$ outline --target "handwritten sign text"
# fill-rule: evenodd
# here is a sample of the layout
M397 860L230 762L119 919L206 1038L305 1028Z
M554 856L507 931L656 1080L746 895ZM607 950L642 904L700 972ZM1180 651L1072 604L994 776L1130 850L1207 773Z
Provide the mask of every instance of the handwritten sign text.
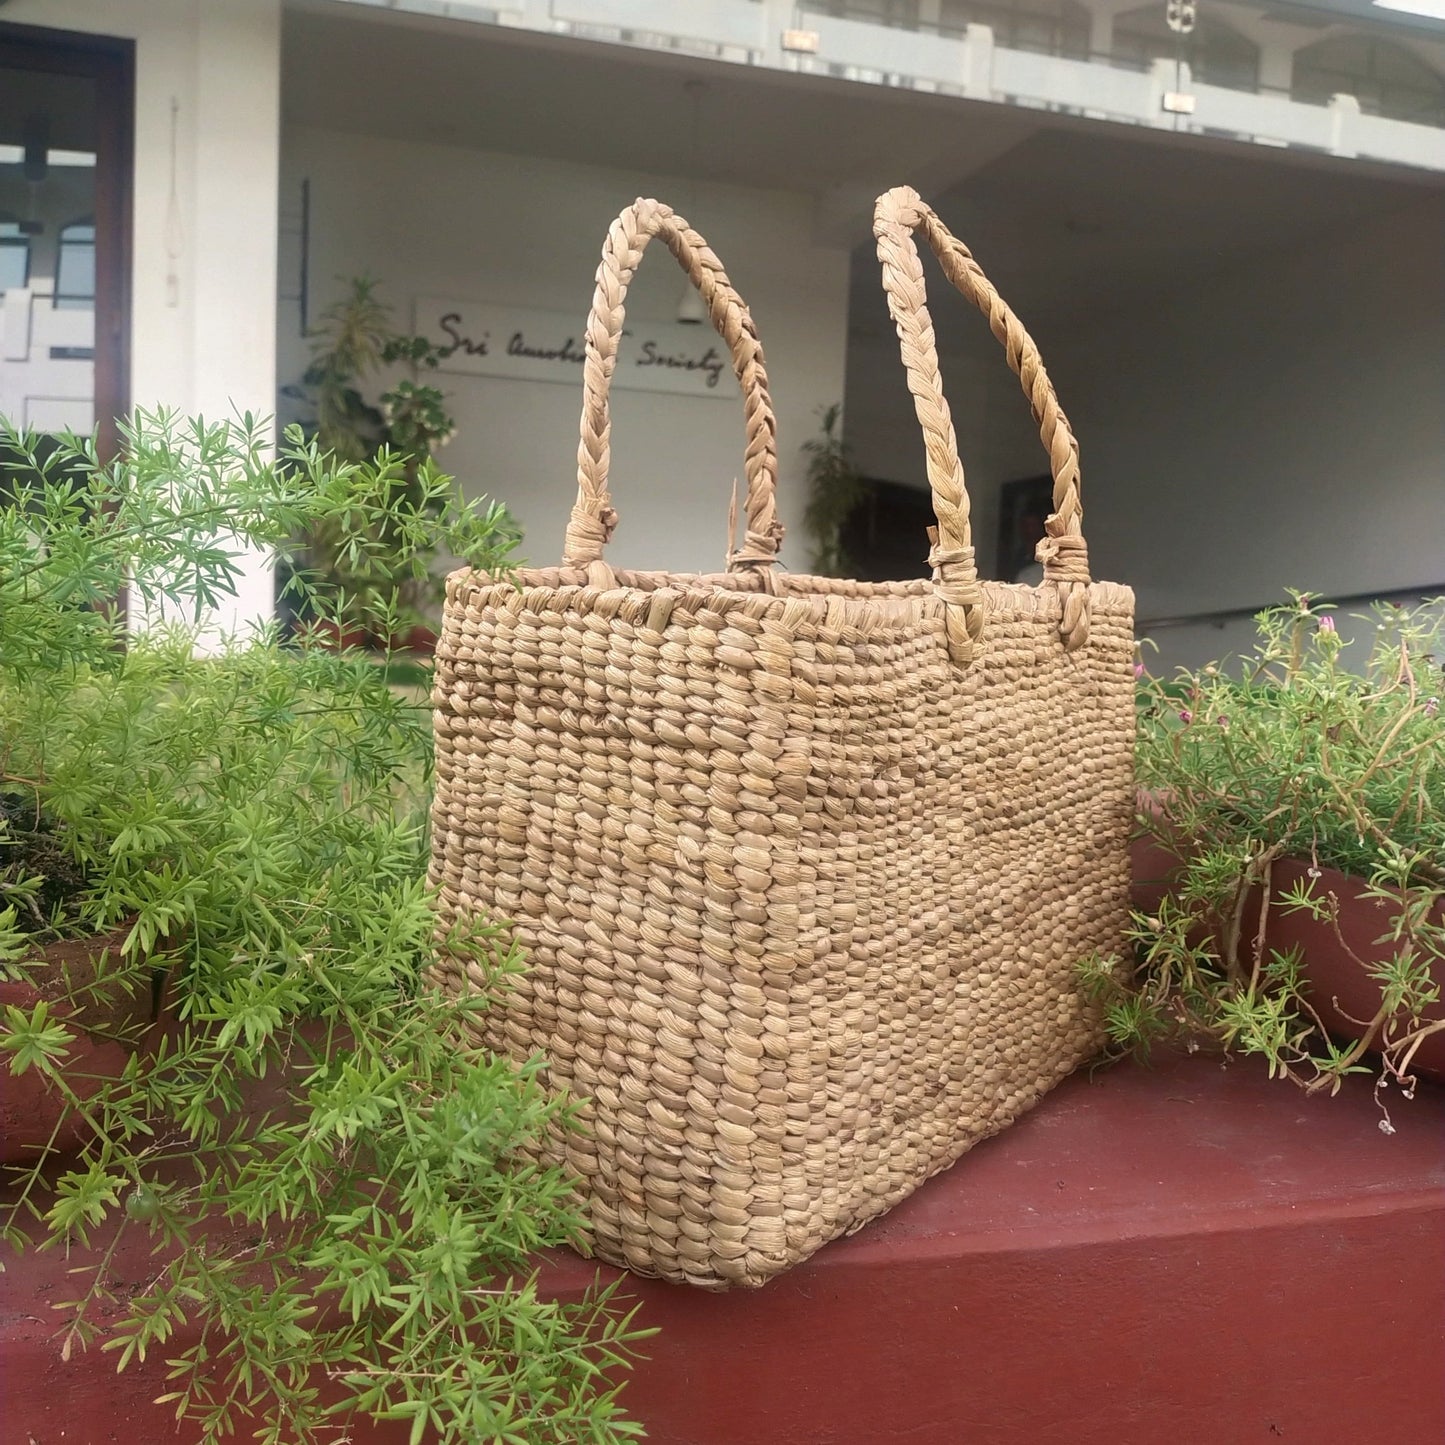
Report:
M584 315L506 306L483 302L417 298L415 328L441 349L440 370L581 386L585 350ZM614 387L708 397L733 398L738 390L726 347L709 325L628 320L613 376Z

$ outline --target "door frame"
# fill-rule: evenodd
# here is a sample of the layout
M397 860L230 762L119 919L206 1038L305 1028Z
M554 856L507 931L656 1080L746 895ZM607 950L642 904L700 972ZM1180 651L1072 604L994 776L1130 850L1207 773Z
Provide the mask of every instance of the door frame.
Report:
M97 88L97 158L95 183L96 281L94 379L94 412L101 458L110 460L118 450L117 420L130 410L130 342L135 90L135 42L128 39L0 22L0 66L93 79Z

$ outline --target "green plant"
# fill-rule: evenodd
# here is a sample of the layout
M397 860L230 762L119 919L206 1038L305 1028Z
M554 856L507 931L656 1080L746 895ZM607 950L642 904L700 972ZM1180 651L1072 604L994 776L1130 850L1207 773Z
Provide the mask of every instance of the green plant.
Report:
M841 433L842 407L835 403L822 412L820 435L802 445L809 458L807 470L808 498L804 513L804 525L814 540L812 567L817 575L842 576L853 570L843 540L843 529L865 496L865 485L852 462L850 451Z
M395 534L392 508L415 509L423 500L420 472L456 430L441 390L405 377L383 391L376 406L367 400L362 388L387 366L435 369L442 355L426 337L396 332L373 279L353 278L342 298L323 313L313 347L312 360L299 386L287 392L308 404L311 414L302 431L343 462L363 462L385 454L393 459L386 503L367 523L370 547L360 554L350 545L358 534L356 527L332 517L310 518L299 536L315 594L324 596L345 634L360 633L383 645L430 620L443 591L435 544L425 552L410 546L410 556L427 564L398 577L387 564L391 550L410 545ZM393 618L392 631L377 627L378 615Z
M44 945L62 937L119 936L93 977L70 978L68 992L3 1011L0 1063L8 1077L38 1072L85 1138L78 1155L13 1168L0 1219L14 1249L81 1248L75 1298L64 1303L63 1353L96 1344L124 1367L158 1353L170 1366L170 1402L212 1442L249 1427L264 1442L340 1440L352 1415L410 1419L413 1441L616 1442L638 1433L621 1415L610 1376L640 1335L603 1290L573 1304L539 1297L532 1260L538 1247L576 1238L581 1227L565 1178L532 1161L540 1133L569 1125L570 1111L541 1088L538 1060L520 1069L464 1045L464 1023L522 964L506 935L484 920L450 940L484 990L456 999L424 984L436 923L425 878L429 719L364 658L264 636L201 658L190 625L127 638L110 599L124 583L142 603L164 599L194 619L230 589L242 543L276 549L311 522L334 523L354 553L401 575L440 541L475 564L503 568L510 536L486 504L462 502L429 463L383 541L371 522L391 501L393 457L336 463L294 432L274 461L259 424L211 425L144 413L125 431L122 459L103 466L86 443L52 445L0 428L0 961L8 977L45 985ZM94 996L118 992L164 1005L142 1039L130 1031L126 1069L87 1095L67 1067L81 1029L104 1027ZM139 1233L154 1242L155 1273L138 1289L109 1272L121 1240Z
M1445 887L1445 718L1440 717L1442 623L1438 605L1409 610L1383 605L1373 614L1368 655L1354 662L1329 609L1297 593L1292 603L1260 614L1258 648L1231 667L1212 666L1162 682L1140 668L1138 778L1153 798L1143 823L1181 861L1178 873L1157 911L1133 915L1137 962L1131 985L1122 985L1106 959L1090 962L1087 976L1108 1001L1111 1034L1119 1047L1142 1047L1159 1038L1209 1039L1231 1051L1265 1056L1273 1072L1313 1089L1337 1090L1345 1074L1368 1071L1367 1051L1379 1050L1384 1077L1405 1078L1420 1040L1445 1026L1421 1018L1441 993L1431 974L1445 959L1445 928L1437 922ZM1356 876L1392 920L1378 960L1355 958L1380 987L1380 1010L1352 1044L1333 1041L1302 980L1299 955L1269 946L1269 910L1299 910L1324 921L1339 935L1338 904L1314 882L1326 866ZM1275 865L1291 857L1309 863L1305 882L1280 894L1270 883Z

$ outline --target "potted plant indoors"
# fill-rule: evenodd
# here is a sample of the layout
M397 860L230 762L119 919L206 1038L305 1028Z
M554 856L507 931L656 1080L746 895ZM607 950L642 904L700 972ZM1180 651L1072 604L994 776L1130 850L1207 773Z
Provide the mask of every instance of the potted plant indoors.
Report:
M352 278L339 300L325 311L314 334L311 360L300 382L282 389L283 403L295 403L301 432L344 463L388 459L386 503L366 520L367 547L356 547L359 530L353 519L307 517L296 539L296 563L307 568L310 580L306 598L294 598L303 625L309 623L318 636L342 645L430 654L449 554L440 533L426 542L397 535L396 513L414 510L425 499L419 471L451 438L456 427L441 389L417 379L420 372L435 370L444 355L427 337L397 331L374 279ZM389 372L393 379L373 402L364 392ZM398 573L393 565L396 547L405 548L410 565ZM396 367L407 368L411 375L396 378ZM497 523L500 528L506 513L498 508Z
M339 462L293 433L277 460L260 426L189 423L141 414L125 432L121 460L103 466L89 444L0 432L0 802L0 1072L7 1101L31 1086L0 1194L0 1224L12 1249L65 1249L82 1272L56 1342L64 1357L94 1342L125 1366L165 1347L175 1408L207 1442L244 1430L275 1444L333 1438L351 1415L410 1420L413 1440L607 1442L631 1438L607 1371L624 1360L637 1331L603 1291L576 1305L540 1299L531 1283L537 1247L575 1238L580 1224L563 1177L527 1162L538 1131L566 1124L566 1109L544 1096L535 1073L466 1048L461 1020L486 1001L446 998L419 983L435 940L425 872L430 718L366 658L259 635L197 649L195 622L232 585L243 546L272 548L321 523L394 577L425 561L437 544L486 567L504 566L510 535L497 508L459 501L449 480L424 461L399 501L390 459ZM477 979L502 989L521 961L497 929L480 923L459 939ZM141 1288L116 1282L107 1260L127 1231L154 1241L155 1273ZM133 609L189 619L129 637L113 598L125 586ZM383 507L391 520L384 538L370 525Z
M865 496L864 484L853 462L850 449L842 434L842 405L835 403L822 410L819 434L802 445L808 459L806 475L808 496L803 519L805 528L813 540L812 569L818 575L834 576L855 575L844 541L845 528Z
M1369 618L1368 643L1346 643L1330 610L1297 593L1292 603L1260 614L1258 647L1247 657L1164 681L1140 672L1138 767L1143 835L1136 856L1135 969L1122 975L1096 960L1089 974L1108 1000L1111 1034L1119 1047L1144 1046L1159 1038L1208 1039L1230 1051L1265 1056L1272 1071L1312 1090L1336 1091L1345 1075L1369 1070L1410 1090L1418 1073L1445 1075L1445 905L1445 718L1440 717L1442 617L1439 607L1381 607Z

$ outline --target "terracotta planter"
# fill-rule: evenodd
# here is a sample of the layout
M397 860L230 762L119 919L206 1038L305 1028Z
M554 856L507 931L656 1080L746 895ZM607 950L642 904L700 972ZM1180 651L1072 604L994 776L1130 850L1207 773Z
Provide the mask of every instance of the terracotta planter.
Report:
M1310 1002L1335 1037L1359 1039L1381 1004L1381 989L1350 953L1370 964L1389 956L1386 947L1377 941L1392 927L1392 910L1385 904L1364 896L1364 882L1333 869L1321 869L1313 890L1316 897L1335 896L1340 904L1339 937L1329 920L1317 920L1304 910L1287 910L1282 899L1309 875L1310 863L1282 858L1273 868L1265 947L1282 952L1297 946ZM1133 909L1148 914L1155 912L1175 881L1189 851L1188 842L1171 832L1165 799L1141 793L1138 807L1151 818L1151 831L1139 833L1131 842L1132 879L1131 900ZM1414 1055L1411 1072L1445 1081L1445 1032L1428 1036ZM1432 975L1442 991L1442 1000L1424 1013L1426 1022L1445 1018L1445 964L1436 959ZM1258 919L1260 901L1257 888L1246 902L1246 918ZM1431 915L1438 926L1445 919L1444 901ZM1208 933L1201 927L1197 941L1204 942Z
M426 624L420 624L411 628L398 643L403 650L424 656L430 657L434 652L438 637L436 630Z
M1136 825L1139 829L1131 839L1131 907L1144 914L1156 913L1163 899L1169 894L1192 851L1189 840L1176 829L1167 811L1173 794L1156 794L1141 789L1136 796L1136 810L1149 821Z
M1381 987L1350 955L1374 964L1389 957L1393 948L1378 941L1391 930L1397 912L1386 904L1366 896L1363 881L1326 867L1312 883L1315 898L1335 897L1339 902L1338 935L1330 920L1314 918L1307 910L1287 910L1280 900L1309 878L1309 864L1295 860L1281 860L1271 872L1272 896L1266 932L1267 947L1281 951L1298 947L1310 1000L1333 1035L1357 1040L1381 1005ZM1445 1080L1445 1032L1427 1036L1414 1056L1411 1072ZM1443 999L1424 1012L1425 1021L1445 1020L1445 962L1434 960L1433 975ZM1430 916L1437 927L1445 923L1445 902L1439 902Z
M53 1016L67 1025L75 1037L65 1064L66 1080L81 1098L91 1097L109 1081L119 1078L152 1022L152 1001L148 987L129 990L119 981L79 1009L65 1002L70 991L94 983L97 963L105 952L117 953L129 929L123 927L105 935L50 944L38 952L39 965L26 982L0 982L0 1006L13 1006L29 1013L42 999L50 1002ZM20 1075L4 1074L0 1095L0 1165L29 1163L47 1146L66 1154L80 1148L90 1130L78 1116L67 1117L64 1098L34 1067Z
M377 652L388 651L396 654L411 655L421 658L430 658L434 653L438 635L435 629L425 624L418 624L395 634L390 637L358 627L341 628L327 619L310 624L310 635L320 645L329 649L340 650L348 649Z
M176 1016L173 995L163 988L157 1017L148 979L131 994L118 986L104 998L78 1011L64 1001L68 991L94 979L95 961L108 949L117 950L128 932L128 925L105 935L50 945L39 953L43 966L35 971L33 983L0 982L0 1009L9 1004L29 1012L41 999L51 1002L52 1016L64 1022L75 1036L64 1070L66 1082L84 1100L121 1076L134 1054L152 1055L164 1039L178 1040L183 1028ZM89 1138L89 1125L74 1115L66 1119L65 1099L33 1068L18 1076L0 1074L0 1166L32 1163L46 1146L60 1155L75 1153ZM240 1084L243 1114L255 1120L277 1109L289 1114L288 1091L311 1066L311 1059L298 1054L294 1059ZM299 1024L296 1037L320 1052L333 1032L335 1047L352 1047L351 1035L315 1019Z

